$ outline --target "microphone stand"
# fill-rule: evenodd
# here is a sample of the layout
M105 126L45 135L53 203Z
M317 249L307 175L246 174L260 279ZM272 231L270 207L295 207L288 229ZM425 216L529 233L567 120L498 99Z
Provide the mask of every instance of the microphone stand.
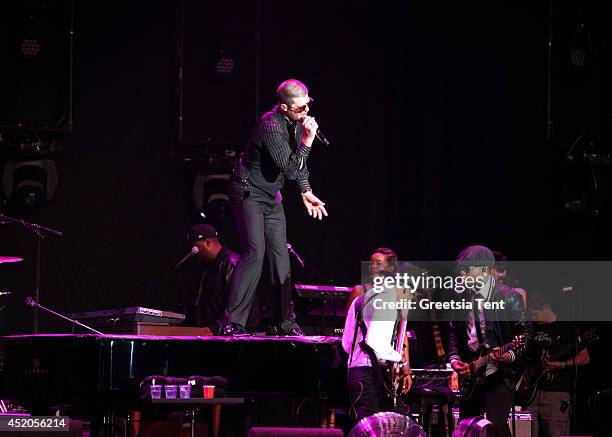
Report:
M184 278L182 270L181 272L177 274L177 290L175 294L176 296L176 305L175 307L178 313L186 314L185 308L183 302L183 298Z
M577 409L577 393L578 371L578 367L576 362L576 358L579 351L578 348L581 328L582 312L582 305L578 295L579 291L574 293L574 287L570 289L574 303L572 306L572 322L575 329L573 335L574 348L571 368L572 372L570 398L570 411L569 415L570 423L570 433L575 433L576 431L578 414Z
M287 243L287 248L290 254L294 256L297 261L300 265L302 269L311 271L313 273L322 280L326 283L332 284L335 282L334 279L322 274L304 261L302 257L297 253L291 244Z
M26 297L25 304L29 306L34 307L36 312L39 308L40 309L60 318L66 320L71 323L82 327L88 330L100 335L104 335L103 333L76 320L63 315L43 306L39 304L36 300L31 297Z
M45 237L44 232L58 236L63 236L62 232L57 230L34 223L31 223L20 219L7 216L0 213L0 221L3 221L18 224L31 231L36 235L35 258L35 299L38 303L40 299L41 267L41 240ZM38 307L36 307L34 313L34 318L33 322L34 326L34 333L38 334Z
M184 263L199 252L199 249L195 246L193 246L190 252L185 255L173 268L175 276L177 280L177 284L176 297L177 301L176 306L177 311L181 313L186 314L185 307L183 303L183 296L184 280L183 269L179 269Z

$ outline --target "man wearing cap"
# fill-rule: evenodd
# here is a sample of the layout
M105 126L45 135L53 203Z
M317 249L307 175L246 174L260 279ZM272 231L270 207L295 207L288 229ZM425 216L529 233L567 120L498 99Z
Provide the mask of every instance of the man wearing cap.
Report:
M449 335L449 356L452 367L459 375L463 385L472 380L469 364L483 354L489 354L489 361L480 370L484 379L481 384L474 384L474 390L460 402L460 418L480 415L486 411L487 419L494 423L504 435L511 436L507 421L512 403L514 389L522 371L520 361L525 356L533 337L533 326L527 320L522 296L510 289L502 289L500 284L490 272L495 263L494 255L487 247L476 245L465 248L457 258L457 272L464 278L467 286L469 277L474 287L456 295L460 300L470 302L472 307L461 314L455 314L450 324ZM497 306L486 306L500 302L504 304ZM500 351L501 346L506 346L507 352Z
M301 194L302 200L310 217L321 220L327 213L323 202L314 195L309 184L309 172L306 164L318 127L314 117L307 116L312 102L305 85L299 81L292 79L282 82L277 91L278 104L262 116L255 125L247 145L234 170L228 194L239 236L242 253L231 283L225 314L226 322L218 334L225 335L234 335L243 333L266 258L272 287L275 332L288 335L304 335L294 319L291 299L290 266L286 235L286 223L280 191L286 180L294 183Z
M201 279L197 297L194 303L198 325L209 327L214 334L218 329L219 321L222 317L226 305L230 282L239 258L237 254L219 243L217 232L214 227L206 224L198 224L189 229L188 237L193 246L192 253L196 252L194 257L206 266Z

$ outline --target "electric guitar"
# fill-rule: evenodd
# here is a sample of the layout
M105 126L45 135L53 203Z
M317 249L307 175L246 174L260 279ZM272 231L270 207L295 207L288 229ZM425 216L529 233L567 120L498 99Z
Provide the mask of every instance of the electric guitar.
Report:
M402 387L400 375L400 367L401 363L395 362L388 362L383 373L384 377L384 384L385 386L383 392L385 395L389 404L395 408L397 403L397 397L401 393ZM397 335L394 341L394 349L403 356L404 339L406 334L407 323L406 319L402 318L397 329Z
M490 353L494 350L491 348L482 347L478 353L478 358L465 363L469 365L469 376L459 376L459 392L462 399L468 399L472 398L477 388L484 383L486 377L485 373L487 364L491 361ZM499 355L502 355L510 350L514 350L520 352L525 347L523 334L514 338L511 342L499 348Z
M549 337L536 337L535 342L540 348L539 357L527 364L516 386L516 403L524 407L528 405L532 402L539 390L541 384L553 381L553 376L544 366L544 361L556 361L569 352L576 348L576 343L568 343L549 356L546 350L554 341ZM577 346L579 351L585 346L599 340L599 334L597 328L592 328L579 336Z

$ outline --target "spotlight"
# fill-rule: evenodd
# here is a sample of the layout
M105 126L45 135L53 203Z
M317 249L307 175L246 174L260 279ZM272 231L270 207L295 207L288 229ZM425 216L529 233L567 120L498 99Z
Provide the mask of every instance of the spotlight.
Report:
M211 174L199 173L196 177L192 192L194 204L200 215L212 224L219 224L225 222L230 216L229 200L227 194L230 178L230 174Z
M5 163L2 179L2 193L5 199L9 201L16 207L27 212L31 212L42 206L45 202L53 199L58 183L58 176L56 167L54 161L50 160L20 161L10 160Z
M364 418L359 421L349 434L349 437L375 437L394 436L417 437L425 437L426 435L424 431L414 420L407 416L392 412L380 412Z
M568 48L568 60L571 66L578 70L582 69L589 60L589 54L591 46L591 32L586 27L584 23L579 23L574 29Z
M231 74L233 72L235 64L234 60L232 57L225 55L221 52L219 56L218 60L216 64L216 73L222 76Z
M198 220L213 225L219 233L225 244L231 247L239 247L239 243L233 216L230 205L228 195L228 190L230 182L230 174L221 172L215 173L205 170L201 170L197 175L195 179L192 191L192 199L198 215Z
M21 47L21 52L24 57L34 57L38 55L40 51L41 46L38 40L34 38L27 38L22 41Z
M581 47L573 47L575 48L570 48L569 53L569 60L571 65L576 68L580 68L584 67L587 56L587 53L585 49Z

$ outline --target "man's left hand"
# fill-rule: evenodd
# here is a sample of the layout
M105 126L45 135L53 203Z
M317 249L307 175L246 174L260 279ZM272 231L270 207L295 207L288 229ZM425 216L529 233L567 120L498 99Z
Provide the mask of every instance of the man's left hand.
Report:
M318 218L320 220L325 216L329 216L325 208L325 203L316 197L311 191L306 191L308 192L302 193L302 199L305 205L310 216L314 218Z
M500 354L500 349L501 348L497 347L493 349L493 350L489 355L493 361L501 363L508 363L512 362L511 356L509 352L506 352L502 354Z

